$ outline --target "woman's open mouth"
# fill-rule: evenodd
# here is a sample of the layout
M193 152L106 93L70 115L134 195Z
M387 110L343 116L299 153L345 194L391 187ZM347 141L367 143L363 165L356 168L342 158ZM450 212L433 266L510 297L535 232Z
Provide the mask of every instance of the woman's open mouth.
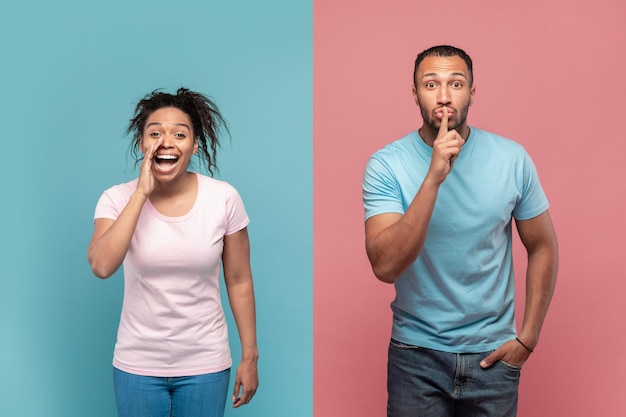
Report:
M179 161L179 157L174 155L162 154L164 155L155 155L153 160L155 167L159 172L163 173L167 173L173 170Z

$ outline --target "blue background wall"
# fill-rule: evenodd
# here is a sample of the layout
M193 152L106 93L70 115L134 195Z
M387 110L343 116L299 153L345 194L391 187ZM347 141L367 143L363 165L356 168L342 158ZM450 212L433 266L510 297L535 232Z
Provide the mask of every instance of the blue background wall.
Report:
M3 15L0 30L2 61L0 120L4 160L0 167L3 195L0 213L5 224L2 228L0 299L1 342L0 415L27 417L115 416L111 376L111 362L122 296L122 272L103 282L92 276L85 254L92 230L93 208L103 189L136 177L133 161L127 156L128 142L123 131L138 99L155 88L174 89L182 85L212 95L230 124L232 141L225 140L218 158L220 176L239 189L252 220L250 231L257 304L261 386L252 404L237 410L227 409L227 416L312 416L312 6L310 1L147 1L94 3L62 0L55 2L13 3ZM234 325L231 320L231 343L236 364L240 353Z

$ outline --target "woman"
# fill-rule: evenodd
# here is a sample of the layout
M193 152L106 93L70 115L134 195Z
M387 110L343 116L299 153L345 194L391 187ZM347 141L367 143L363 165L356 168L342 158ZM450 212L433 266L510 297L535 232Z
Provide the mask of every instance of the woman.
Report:
M181 87L175 95L154 91L138 103L128 129L133 138L131 149L140 164L139 177L131 182L112 187L103 193L95 209L94 232L88 251L88 259L94 274L100 278L109 278L124 262L124 298L113 362L115 394L119 417L164 416L223 416L228 388L231 363L225 318L220 301L219 278L221 260L229 300L242 345L242 359L236 373L232 406L238 407L250 401L258 386L254 290L249 258L248 219L242 200L235 189L227 183L187 170L192 156L197 155L212 176L219 142L218 132L227 126L215 104L205 96Z

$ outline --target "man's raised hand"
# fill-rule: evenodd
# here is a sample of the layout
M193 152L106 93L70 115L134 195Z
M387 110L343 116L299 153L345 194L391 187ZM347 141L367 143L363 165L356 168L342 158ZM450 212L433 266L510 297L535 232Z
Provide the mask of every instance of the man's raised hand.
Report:
M452 169L455 160L458 156L465 141L455 129L448 130L448 110L445 106L441 108L442 114L440 127L436 138L433 144L433 153L431 161L430 170L433 179L439 183L443 182Z

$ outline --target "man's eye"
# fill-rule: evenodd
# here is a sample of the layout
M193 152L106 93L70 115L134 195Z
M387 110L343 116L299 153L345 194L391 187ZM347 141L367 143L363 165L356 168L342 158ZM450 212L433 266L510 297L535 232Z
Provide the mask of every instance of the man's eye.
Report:
M174 135L178 138L179 138L183 139L186 138L186 134L182 133L177 133Z
M155 137L155 138L160 136L160 132L156 132L156 131L154 132L150 132L149 135L151 137Z
M426 88L433 88L435 87L435 83L431 82L425 84Z
M462 88L463 84L460 82L454 82L453 85L453 87L458 88Z

